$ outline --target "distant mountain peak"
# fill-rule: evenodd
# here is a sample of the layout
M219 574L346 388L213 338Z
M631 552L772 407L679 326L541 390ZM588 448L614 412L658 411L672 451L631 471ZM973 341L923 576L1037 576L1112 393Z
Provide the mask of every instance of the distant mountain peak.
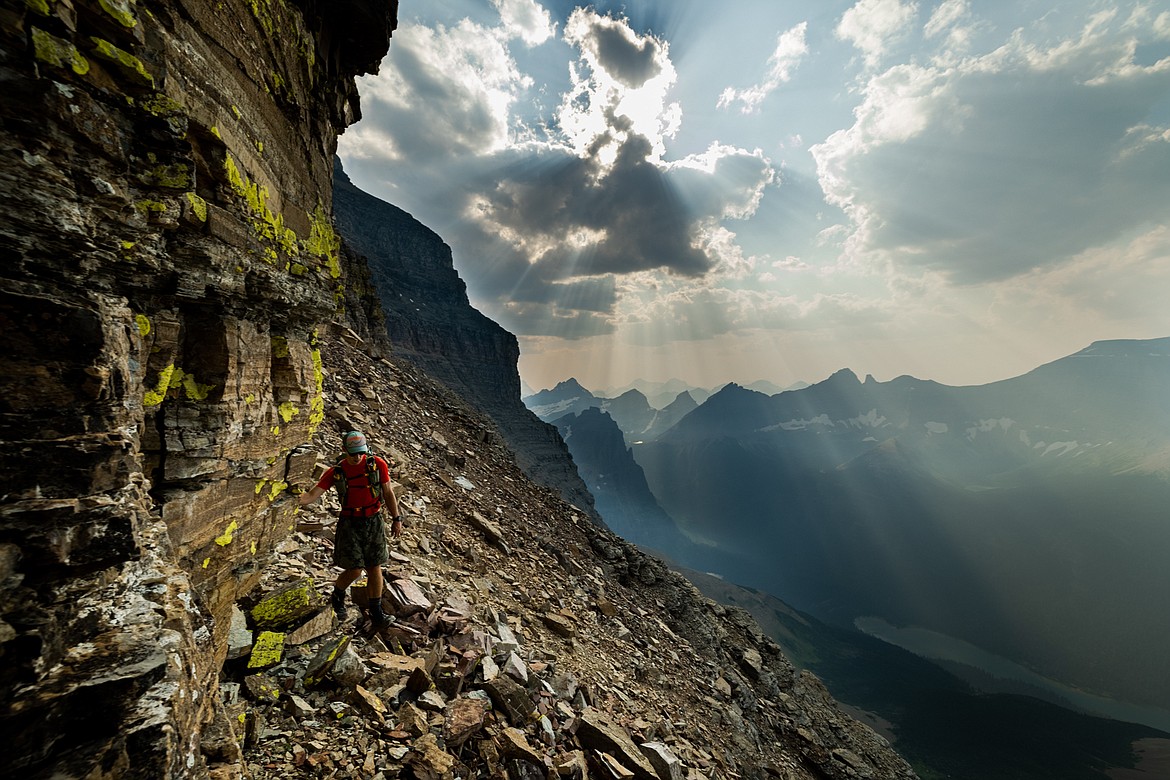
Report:
M586 394L591 394L589 390L582 386L575 377L571 377L560 382L553 388L553 392L578 392Z
M635 400L640 399L648 404L645 394L636 388L633 388L621 394L616 400L620 399Z
M838 385L860 386L862 384L855 372L848 368L842 368L832 374L825 380L818 384L823 385L829 384Z
M1129 356L1170 356L1170 337L1143 340L1135 339L1119 339L1094 341L1087 347L1075 353L1069 357Z

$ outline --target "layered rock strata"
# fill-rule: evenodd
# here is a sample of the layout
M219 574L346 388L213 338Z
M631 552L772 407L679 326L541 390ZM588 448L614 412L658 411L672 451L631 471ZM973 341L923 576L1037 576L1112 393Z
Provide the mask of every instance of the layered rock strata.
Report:
M562 497L596 519L593 500L556 428L540 420L522 404L518 369L519 347L516 337L470 305L465 284L454 267L451 249L439 236L402 209L377 199L353 185L338 161L334 178L334 197L338 232L367 258L386 314L386 325L394 352L438 379L495 421L523 471L537 482L556 489Z
M323 420L322 372L314 335L346 298L338 239L331 225L331 164L337 133L359 116L353 75L376 70L395 24L397 2L245 1L29 0L0 8L0 257L0 460L6 479L0 504L0 732L7 736L0 774L33 777L205 777L210 763L235 760L234 740L203 744L211 723L225 729L215 693L234 602L256 584L264 557L289 532L292 510L283 490L313 465L294 454Z

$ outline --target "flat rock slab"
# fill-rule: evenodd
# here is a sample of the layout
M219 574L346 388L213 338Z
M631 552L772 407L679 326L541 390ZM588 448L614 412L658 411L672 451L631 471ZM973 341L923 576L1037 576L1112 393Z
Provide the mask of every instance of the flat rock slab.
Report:
M653 768L622 726L600 710L591 707L585 709L580 715L576 735L583 746L592 748L617 758L622 765L633 772L633 776L641 780L660 780Z

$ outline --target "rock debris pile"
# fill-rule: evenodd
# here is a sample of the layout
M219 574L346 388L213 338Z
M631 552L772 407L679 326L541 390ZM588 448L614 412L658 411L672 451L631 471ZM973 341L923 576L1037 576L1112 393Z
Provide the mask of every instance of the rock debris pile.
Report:
M389 459L407 530L393 544L382 604L395 622L377 633L360 605L366 604L364 580L353 585L347 615L339 621L325 596L331 584L333 495L299 514L298 528L265 571L261 593L238 607L220 690L232 716L214 778L238 775L242 765L253 778L639 778L643 780L694 780L698 778L912 778L915 773L874 731L842 714L817 679L795 670L746 613L707 601L690 583L523 476L489 422L406 364L368 357L352 331L323 339L330 423L302 457L317 457L319 473L337 456L338 432L354 426L365 431L374 451Z

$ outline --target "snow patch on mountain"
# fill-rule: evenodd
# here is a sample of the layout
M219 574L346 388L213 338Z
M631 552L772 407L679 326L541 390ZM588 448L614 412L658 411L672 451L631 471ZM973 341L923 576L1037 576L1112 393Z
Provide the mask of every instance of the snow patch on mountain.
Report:
M947 423L931 421L925 423L924 426L929 434L933 435L940 434L945 434L949 432L949 427Z
M1078 442L1074 441L1070 442L1055 442L1047 446L1042 453L1042 457L1055 452L1058 457L1069 453L1079 447Z
M974 426L967 428L967 436L969 440L974 440L979 433L990 433L999 430L1005 432L1009 430L1015 423L1013 419L1006 417L1001 418L981 419Z
M530 410L538 417L544 420L554 419L573 410L578 403L583 399L579 396L544 405L530 406Z
M793 430L803 430L813 426L821 426L834 427L835 423L829 419L828 414L822 414L810 419L795 419L768 426L760 429L765 432L780 430L792 431Z
M886 426L888 422L887 418L881 414L874 408L862 415L848 419L846 422L856 427L865 427L876 428Z

